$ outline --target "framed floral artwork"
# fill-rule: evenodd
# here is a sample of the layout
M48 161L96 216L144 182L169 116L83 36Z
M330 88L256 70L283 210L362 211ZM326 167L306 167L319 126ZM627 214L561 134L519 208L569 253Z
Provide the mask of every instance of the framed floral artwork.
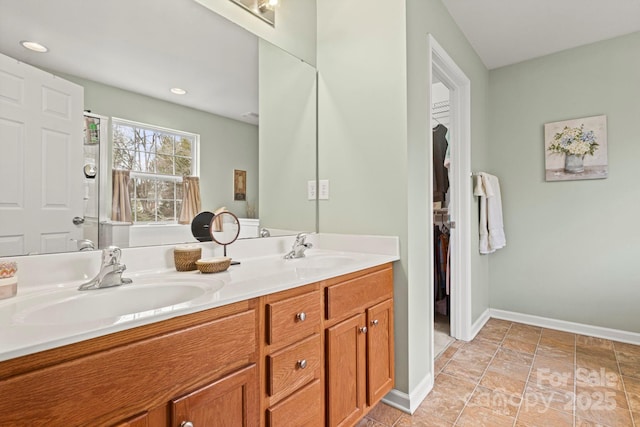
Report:
M544 124L545 142L545 159L546 181L559 181L593 179L600 179L607 178L608 174L607 141L607 119L606 115L589 117L549 123Z

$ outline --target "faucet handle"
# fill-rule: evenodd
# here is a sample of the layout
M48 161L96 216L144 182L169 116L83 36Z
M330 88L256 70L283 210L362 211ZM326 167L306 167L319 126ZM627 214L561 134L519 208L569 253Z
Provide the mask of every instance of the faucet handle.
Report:
M121 256L121 249L116 246L110 246L102 250L102 265L114 265L119 263Z
M300 244L304 244L305 240L308 235L307 233L303 232L296 234L296 243Z

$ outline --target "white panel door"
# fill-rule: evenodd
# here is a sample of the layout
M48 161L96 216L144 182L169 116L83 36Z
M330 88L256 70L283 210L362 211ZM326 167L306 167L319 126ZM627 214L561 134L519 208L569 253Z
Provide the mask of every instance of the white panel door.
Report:
M73 224L73 217L83 217L82 165L83 99L83 88L75 84L4 55L0 54L0 256L5 256L35 253L48 253L75 250L77 246L73 239L82 238L82 226Z

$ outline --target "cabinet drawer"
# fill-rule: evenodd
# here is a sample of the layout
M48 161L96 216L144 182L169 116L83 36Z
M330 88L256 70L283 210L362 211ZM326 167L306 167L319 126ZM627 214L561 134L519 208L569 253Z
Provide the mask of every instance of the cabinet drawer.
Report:
M266 415L268 427L307 426L323 426L322 389L320 379L315 381L301 389L291 396L283 401L269 408Z
M321 303L319 291L314 291L306 294L289 298L276 302L266 304L267 329L266 336L268 345L281 345L294 342L313 333L319 333L321 317Z
M268 382L268 391L270 396L283 395L289 394L301 386L318 377L320 372L322 350L320 335L316 334L298 343L267 356Z
M368 274L325 288L326 296L326 319L329 320L346 317L360 312L372 305L378 302L393 297L393 271L391 267Z

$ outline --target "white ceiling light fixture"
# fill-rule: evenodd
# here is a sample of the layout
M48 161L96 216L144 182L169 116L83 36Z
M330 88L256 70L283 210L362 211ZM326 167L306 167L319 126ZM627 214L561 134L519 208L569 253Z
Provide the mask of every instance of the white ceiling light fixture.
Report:
M170 89L170 90L173 94L180 95L184 95L188 92L187 91L181 88L175 87L173 88Z
M258 0L258 8L260 12L264 13L269 10L272 11L276 8L279 3L279 0Z
M44 53L48 52L49 49L45 46L37 42L33 41L23 40L24 41L20 41L20 45L29 50L40 53Z
M256 16L266 22L275 27L275 9L279 4L279 0L230 0Z

